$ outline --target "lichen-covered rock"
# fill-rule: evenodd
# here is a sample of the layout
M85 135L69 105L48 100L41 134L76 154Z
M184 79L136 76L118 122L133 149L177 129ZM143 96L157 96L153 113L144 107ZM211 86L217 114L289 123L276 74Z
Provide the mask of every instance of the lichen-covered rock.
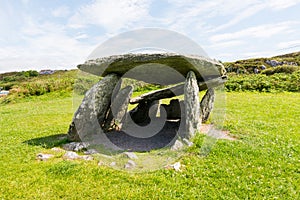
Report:
M112 103L110 107L109 113L104 125L104 130L107 131L111 129L115 129L120 130L124 121L127 111L130 98L133 92L133 87L131 86L126 86L126 87L120 90L117 94Z
M132 160L128 160L128 161L124 166L125 169L132 169L136 167L136 163Z
M180 150L184 147L183 143L179 140L177 139L173 145L171 146L171 150L174 151L176 151Z
M74 115L73 120L69 128L68 135L68 139L72 141L82 141L83 138L88 137L98 132L96 131L102 128L107 112L111 103L111 97L114 89L120 78L114 74L110 74L105 77L100 81L94 85L91 89L87 91L83 100L77 111L76 111Z
M54 157L55 156L51 154L47 154L39 153L36 157L37 160L43 161L47 161L49 159Z
M208 119L213 108L214 101L215 97L215 93L213 88L211 88L207 90L201 101L200 106L202 121L202 122L206 122Z
M130 159L138 159L137 155L135 153L131 152L124 152L124 156L125 155Z
M191 139L200 128L201 123L200 118L200 111L199 94L199 90L196 77L194 73L192 71L188 73L185 84L184 91L185 112L185 127L186 131L184 137L184 138Z
M172 53L135 54L131 52L130 54L118 55L114 55L107 57L103 57L93 60L89 60L84 63L77 66L80 70L99 76L105 76L112 73L117 74L121 76L138 66L147 65L139 74L138 70L127 77L137 79L150 83L156 83L166 85L178 83L184 81L184 77L186 77L189 71L194 71L198 81L202 81L223 76L226 72L224 66L217 61L206 57L191 55L184 55ZM171 74L172 70L168 69L168 67L179 73L180 77L175 74L177 73ZM159 73L153 73L153 68Z
M80 142L70 142L72 143L68 143L63 145L63 149L67 151L79 151L86 150L89 145L88 143Z

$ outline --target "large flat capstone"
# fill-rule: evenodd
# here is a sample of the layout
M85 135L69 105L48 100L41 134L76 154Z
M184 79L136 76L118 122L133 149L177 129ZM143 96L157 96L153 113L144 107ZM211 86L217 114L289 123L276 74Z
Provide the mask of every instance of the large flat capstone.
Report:
M163 53L143 54L129 54L117 55L89 60L84 63L77 66L80 70L99 76L105 76L112 73L116 74L122 77L132 78L150 83L154 83L164 85L175 84L184 81L189 71L193 71L198 81L203 82L212 79L225 76L226 71L223 65L217 61L205 57L190 55L183 55L172 53Z

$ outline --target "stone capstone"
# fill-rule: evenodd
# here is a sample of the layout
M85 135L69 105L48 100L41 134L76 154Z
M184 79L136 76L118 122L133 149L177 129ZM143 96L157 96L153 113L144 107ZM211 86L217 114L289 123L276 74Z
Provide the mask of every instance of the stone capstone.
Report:
M135 70L136 73L128 74L127 78L137 79L149 83L155 83L165 85L175 84L183 81L189 71L194 71L196 77L198 81L202 81L224 76L226 72L224 66L219 62L206 57L191 55L184 55L173 53L168 53L138 54L129 53L131 54L116 55L89 60L84 63L77 66L80 70L99 76L105 76L112 73L122 76L131 70L138 66L145 66L141 71ZM156 70L156 74L152 72Z

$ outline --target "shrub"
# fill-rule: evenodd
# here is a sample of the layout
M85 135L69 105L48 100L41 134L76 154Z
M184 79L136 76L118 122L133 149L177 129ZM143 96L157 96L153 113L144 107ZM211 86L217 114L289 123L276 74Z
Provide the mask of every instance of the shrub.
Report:
M284 66L273 67L275 68L269 68L261 72L262 74L271 75L278 73L292 74L293 73L299 70L300 70L300 67L296 66L282 65Z
M296 71L295 73L289 74L279 73L272 75L268 76L264 74L250 75L233 75L229 76L229 79L225 84L226 91L255 91L264 92L283 91L296 92L300 92L300 71Z

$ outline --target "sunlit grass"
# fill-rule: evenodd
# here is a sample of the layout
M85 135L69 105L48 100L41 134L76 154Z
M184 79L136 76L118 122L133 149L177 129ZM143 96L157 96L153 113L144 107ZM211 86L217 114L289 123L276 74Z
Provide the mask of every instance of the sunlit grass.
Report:
M224 124L224 128L230 131L239 140L233 141L219 140L211 149L210 153L204 157L201 152L204 136L200 135L195 138L195 145L179 160L184 166L182 172L163 169L148 173L140 173L134 174L112 169L106 166L98 166L97 158L93 161L64 161L59 153L55 153L50 149L53 145L46 140L44 144L39 142L28 144L30 140L66 133L73 114L71 94L62 96L49 94L12 104L0 105L0 179L1 183L0 192L0 199L97 199L229 199L299 199L300 183L300 114L299 93L280 93L276 94L258 93L226 93L226 118ZM39 152L54 153L56 157L46 162L39 162L34 159Z

